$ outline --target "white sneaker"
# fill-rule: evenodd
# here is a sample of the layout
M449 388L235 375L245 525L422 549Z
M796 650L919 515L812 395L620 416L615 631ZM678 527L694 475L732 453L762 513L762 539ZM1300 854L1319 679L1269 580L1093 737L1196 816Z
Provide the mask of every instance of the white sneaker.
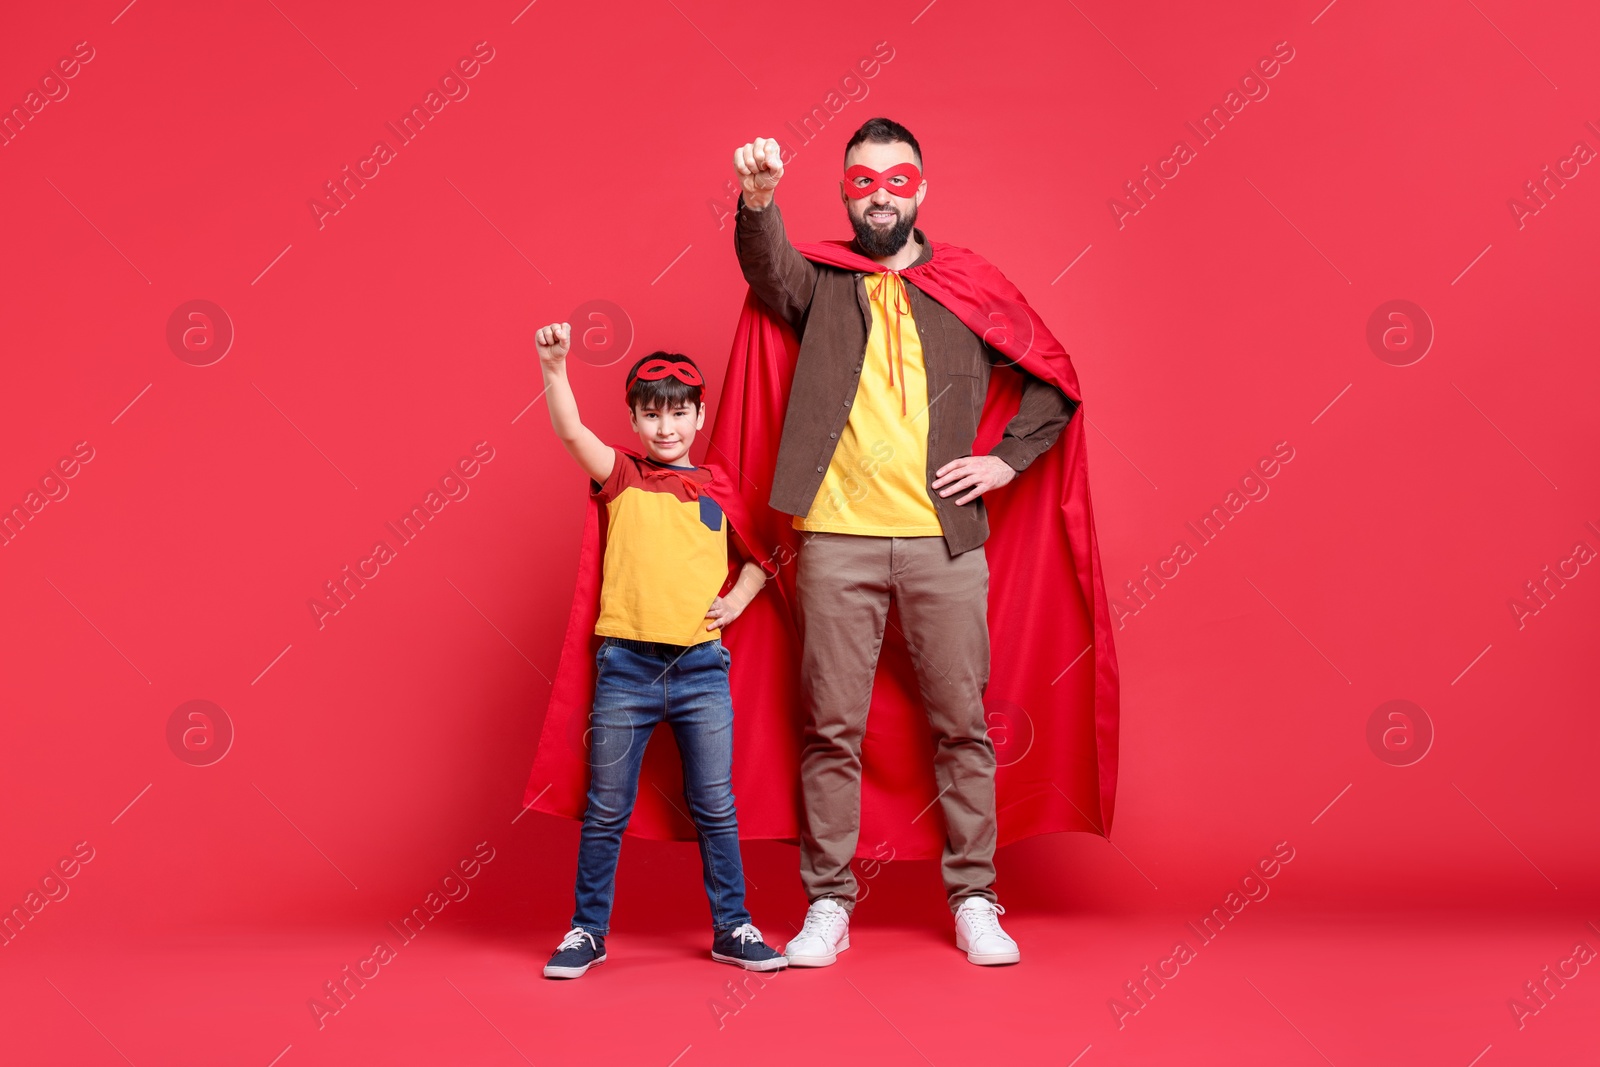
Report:
M955 919L957 947L967 953L968 961L980 965L996 965L1019 963L1020 952L1016 943L1000 926L998 918L1006 909L980 896L965 898L957 909Z
M809 905L802 929L785 947L784 953L791 967L822 967L835 963L839 952L849 948L849 912L834 899L823 897Z

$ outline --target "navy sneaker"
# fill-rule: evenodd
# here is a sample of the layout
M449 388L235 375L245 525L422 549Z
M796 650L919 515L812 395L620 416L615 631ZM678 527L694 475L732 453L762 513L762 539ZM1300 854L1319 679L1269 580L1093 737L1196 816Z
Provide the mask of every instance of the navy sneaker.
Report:
M783 954L765 944L759 930L748 923L716 934L711 955L714 960L739 966L747 970L763 972L785 969L788 962Z
M543 975L547 978L563 978L567 979L581 977L591 967L605 962L606 956L603 937L598 937L581 928L575 927L566 934L548 963L543 967Z

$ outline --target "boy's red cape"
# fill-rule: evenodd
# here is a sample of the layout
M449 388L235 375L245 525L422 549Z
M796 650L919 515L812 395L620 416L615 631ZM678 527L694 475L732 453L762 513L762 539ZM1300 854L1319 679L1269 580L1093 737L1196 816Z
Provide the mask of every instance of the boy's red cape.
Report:
M1112 820L1118 756L1119 678L1088 488L1083 411L1078 410L1058 440L1009 485L984 495L992 529L985 546L990 573L991 673L984 706L998 756L997 809L1000 844L1043 833L1078 829L1107 834ZM705 461L716 469L708 491L723 507L731 528L776 576L721 637L732 655L731 682L735 713L734 786L741 838L798 839L800 828L799 760L803 726L794 581L799 539L789 517L767 505L799 342L791 329L751 292L740 317ZM896 612L891 612L871 702L865 741L859 857L937 858L946 836L933 776L933 745ZM563 817L582 818L588 782L585 730L593 693L605 510L592 495L586 513L573 606L524 806ZM900 272L1016 365L1082 403L1070 357L1017 290L996 268L968 249L935 242L931 260ZM648 748L629 833L646 838L693 840L697 835L684 807L678 754L670 738L657 737ZM973 453L983 455L999 441L1020 400L1022 377L1008 365L994 368ZM796 246L812 262L873 274L884 269L839 241Z

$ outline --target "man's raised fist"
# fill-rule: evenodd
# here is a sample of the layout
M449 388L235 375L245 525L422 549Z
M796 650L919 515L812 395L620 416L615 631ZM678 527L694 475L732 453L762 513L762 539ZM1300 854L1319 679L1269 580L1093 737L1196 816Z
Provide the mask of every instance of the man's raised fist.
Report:
M734 154L734 166L739 176L745 204L755 210L761 210L771 203L777 186L783 175L783 167L780 148L776 140L769 138L759 138L738 148Z

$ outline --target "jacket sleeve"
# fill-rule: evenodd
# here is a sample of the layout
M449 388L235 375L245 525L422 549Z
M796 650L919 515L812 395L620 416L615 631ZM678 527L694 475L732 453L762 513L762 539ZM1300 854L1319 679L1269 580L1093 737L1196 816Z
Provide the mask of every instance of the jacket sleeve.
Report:
M1078 403L1047 382L1020 370L1024 379L1022 394L1017 413L1006 426L1002 438L988 453L1000 458L1018 472L1025 470L1038 456L1053 445L1078 407ZM992 361L1002 359L999 353L986 345L986 356Z
M798 335L802 333L804 322L816 285L817 267L798 252L788 240L776 202L759 212L746 209L741 194L734 233L735 246L743 275L757 296L788 323Z

